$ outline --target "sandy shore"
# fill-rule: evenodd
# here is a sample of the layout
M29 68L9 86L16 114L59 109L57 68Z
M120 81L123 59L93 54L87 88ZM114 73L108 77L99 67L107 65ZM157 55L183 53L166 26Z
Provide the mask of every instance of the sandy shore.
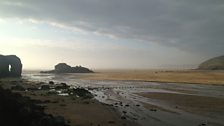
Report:
M178 113L178 111L171 111L174 110L181 110L201 116L206 117L208 117L219 121L224 120L224 116L223 118L224 112L224 99L222 98L211 97L205 96L200 96L187 94L171 93L170 93L149 92L145 93L139 93L139 95L152 99L159 101L160 103L171 108L175 108L171 110L165 108L149 104L145 104L145 107L152 111L155 109L156 110L166 111L169 112ZM209 122L210 125L220 126L222 125L217 123L211 122ZM204 121L206 122L206 125L208 125L208 121Z
M176 126L201 126L205 125L214 126L220 126L224 125L223 118L224 113L223 108L224 103L223 94L224 89L223 84L223 71L142 71L110 71L91 74L42 74L36 73L24 76L24 78L37 78L38 81L34 82L30 82L26 80L18 80L6 79L0 80L0 83L4 88L13 89L13 92L17 92L25 96L42 101L40 105L44 107L45 112L57 116L63 116L70 126L113 126L135 126L139 125L146 126L150 125L161 126L165 126L169 125ZM61 92L60 95L56 94L57 85L64 85L60 83L65 82L75 88L80 87L84 87L94 95L94 99L90 98L80 97L76 95L68 95L66 90ZM155 76L155 79L162 83L148 82L152 80L151 76ZM49 83L52 79L55 83L50 85ZM188 82L194 83L199 82L196 84L188 84ZM175 83L164 83L173 81ZM14 88L17 86L22 86L22 90L21 87ZM42 80L45 82L40 82ZM23 90L24 88L28 90Z
M135 123L124 119L121 119L121 116L113 107L99 102L93 98L87 99L89 98L85 98L74 96L61 96L56 94L50 93L49 94L49 90L35 90L38 88L42 85L45 83L32 82L21 80L3 80L5 81L0 81L0 85L4 88L7 89L11 89L11 88L16 86L17 85L21 86L26 89L32 89L32 91L23 91L19 88L18 88L12 92L14 92L22 94L23 96L27 96L33 99L42 101L41 106L44 106L45 110L45 112L51 114L55 116L63 116L66 120L69 125L74 126L128 126L135 126L139 125ZM45 84L48 85L50 84Z
M209 71L189 70L131 70L126 70L122 71L99 71L93 74L80 75L79 77L83 79L92 80L124 80L143 81L155 82L174 83L184 83L205 84L224 85L224 71Z

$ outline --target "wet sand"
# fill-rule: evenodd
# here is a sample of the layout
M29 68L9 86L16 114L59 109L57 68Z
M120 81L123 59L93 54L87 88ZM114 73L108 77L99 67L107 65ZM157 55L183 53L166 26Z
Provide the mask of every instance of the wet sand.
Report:
M213 126L219 126L224 125L224 114L222 105L224 106L223 100L224 98L224 87L221 83L217 84L206 84L172 83L166 83L132 80L114 80L103 80L87 79L93 74L45 74L36 73L32 74L26 74L23 78L34 81L38 84L32 83L28 85L38 85L39 82L46 83L52 80L56 83L60 83L64 82L73 87L82 87L89 90L94 96L95 100L85 100L77 98L73 99L72 97L56 96L56 97L45 95L35 95L27 93L26 95L30 95L34 98L50 100L47 104L46 112L58 114L65 116L72 125L98 125L99 123L105 125L136 125L147 126L151 125L156 126L200 126L204 125ZM77 119L82 121L77 123ZM112 122L116 119L116 123ZM222 75L222 72L217 74ZM126 75L123 72L122 75ZM60 101L57 103L54 101ZM78 114L72 114L74 113L80 113ZM106 118L103 120L100 118Z
M125 70L123 71L98 71L97 73L91 74L87 74L83 76L81 75L80 77L84 79L91 80L123 80L142 81L156 82L169 83L184 83L189 84L187 83L202 84L209 84L220 85L224 85L224 71L210 71L190 70L131 70Z
M62 96L55 94L49 94L49 90L41 90L27 91L13 90L13 92L22 94L23 96L27 96L31 98L31 99L38 100L42 101L40 105L45 107L45 112L51 114L55 116L62 116L66 119L67 123L71 125L72 126L135 126L139 125L135 123L127 120L121 119L121 115L111 106L101 103L95 99L85 99L80 97L72 96ZM9 81L7 80L1 81L0 84L3 88L8 89L16 85L22 86L24 88L37 88L44 84L45 85L49 85L49 84L41 82L34 82L18 80L13 80L9 79Z
M224 120L224 99L222 98L211 97L205 96L201 96L185 94L171 93L142 93L138 95L140 95L151 99L155 99L160 101L169 106L184 110L184 111L210 117L222 120Z

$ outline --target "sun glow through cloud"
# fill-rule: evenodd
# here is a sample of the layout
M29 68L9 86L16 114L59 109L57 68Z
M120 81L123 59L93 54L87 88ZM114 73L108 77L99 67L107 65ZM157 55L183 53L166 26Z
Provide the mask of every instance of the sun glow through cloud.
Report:
M210 57L223 54L223 35L221 35L223 20L219 15L224 11L221 7L222 4L215 3L211 4L195 2L195 6L188 2L171 0L167 1L161 0L162 2L142 0L139 2L131 1L127 3L119 1L92 1L84 0L82 1L54 0L54 6L50 6L53 0L41 1L28 1L22 0L18 1L10 0L8 1L0 1L0 53L5 55L8 54L15 54L22 58L25 69L51 69L57 62L66 62L76 65L83 65L95 69L111 68L112 69L143 69L171 67L183 67L185 64L189 68L193 68L199 63ZM206 14L204 11L213 16L209 17L201 14ZM204 8L210 6L215 7L210 10ZM185 13L185 17L181 16ZM186 6L191 8L185 8Z

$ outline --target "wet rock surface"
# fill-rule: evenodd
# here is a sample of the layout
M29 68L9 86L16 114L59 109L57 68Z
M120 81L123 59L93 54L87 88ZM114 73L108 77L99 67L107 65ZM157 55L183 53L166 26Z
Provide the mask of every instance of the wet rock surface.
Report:
M15 85L17 86L13 86L12 85L11 90L24 91L26 90L23 86L19 85Z
M70 90L69 89L69 94L77 95L78 97L87 98L93 98L93 95L87 90L83 88L74 88Z

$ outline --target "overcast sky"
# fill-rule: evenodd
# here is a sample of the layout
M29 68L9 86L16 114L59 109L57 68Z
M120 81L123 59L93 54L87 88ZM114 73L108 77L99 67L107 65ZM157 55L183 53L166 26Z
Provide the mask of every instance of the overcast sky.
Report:
M187 68L194 67L208 58L224 54L224 0L0 0L0 54L15 54L21 57L25 69L50 69L56 64L60 62L65 62L72 65L82 65L94 69L139 69L162 68Z

